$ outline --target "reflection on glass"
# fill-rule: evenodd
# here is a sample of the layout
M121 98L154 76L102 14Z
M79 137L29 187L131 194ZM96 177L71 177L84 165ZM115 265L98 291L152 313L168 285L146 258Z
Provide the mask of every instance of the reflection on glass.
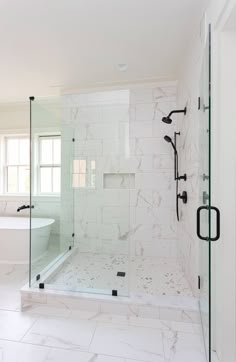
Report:
M76 188L83 188L85 187L90 188L94 188L95 186L95 176L96 164L95 160L89 160L82 159L78 160L74 160L73 163L73 187Z
M52 169L53 173L52 179L53 181L53 186L52 184L53 190L51 190L55 193L59 193L61 188L61 169L58 167Z
M53 163L52 154L52 140L48 139L42 139L41 142L41 158L40 163L44 165L49 165Z
M60 193L61 185L61 137L59 136L49 136L47 137L43 136L39 138L40 146L40 193Z
M54 139L53 142L53 164L60 164L61 162L61 140L59 139Z

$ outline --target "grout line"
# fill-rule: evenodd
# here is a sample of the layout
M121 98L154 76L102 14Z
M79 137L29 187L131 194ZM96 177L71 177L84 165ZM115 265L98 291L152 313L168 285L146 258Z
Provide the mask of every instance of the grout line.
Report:
M98 322L96 322L96 324L93 334L91 338L91 340L88 347L88 352L90 352L90 348L93 340L95 336L96 330L97 332ZM91 353L93 353L92 351Z
M23 339L33 327L39 319L40 318L35 318L35 319L31 326L26 332L23 336L19 341L20 342L22 342Z

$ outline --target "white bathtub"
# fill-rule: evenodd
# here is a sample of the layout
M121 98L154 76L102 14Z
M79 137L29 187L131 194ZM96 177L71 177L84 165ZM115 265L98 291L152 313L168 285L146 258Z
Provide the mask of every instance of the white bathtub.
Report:
M0 263L19 264L25 264L29 262L30 219L26 217L0 217ZM56 220L44 218L32 218L31 247L31 260L35 261L41 257L47 251L49 238L50 237L51 227Z

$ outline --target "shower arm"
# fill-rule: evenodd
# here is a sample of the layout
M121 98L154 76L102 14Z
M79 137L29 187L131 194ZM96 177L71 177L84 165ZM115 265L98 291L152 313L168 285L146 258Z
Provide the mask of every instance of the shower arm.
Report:
M173 115L171 114L184 113L186 115L187 110L186 106L183 110L175 110L171 111L167 117L168 118L169 118Z

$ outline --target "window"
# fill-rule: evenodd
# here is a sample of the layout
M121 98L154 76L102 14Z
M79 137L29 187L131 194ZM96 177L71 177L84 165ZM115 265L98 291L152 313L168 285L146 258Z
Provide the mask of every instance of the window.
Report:
M76 188L85 188L83 187L91 188L95 188L95 180L96 168L96 164L95 160L81 159L77 160L73 160L73 187Z
M38 179L39 193L42 194L60 193L61 185L61 137L57 135L52 136L39 136L39 177Z
M5 191L10 194L21 193L28 193L30 189L30 179L29 156L30 151L29 148L29 137L6 137L6 176Z

